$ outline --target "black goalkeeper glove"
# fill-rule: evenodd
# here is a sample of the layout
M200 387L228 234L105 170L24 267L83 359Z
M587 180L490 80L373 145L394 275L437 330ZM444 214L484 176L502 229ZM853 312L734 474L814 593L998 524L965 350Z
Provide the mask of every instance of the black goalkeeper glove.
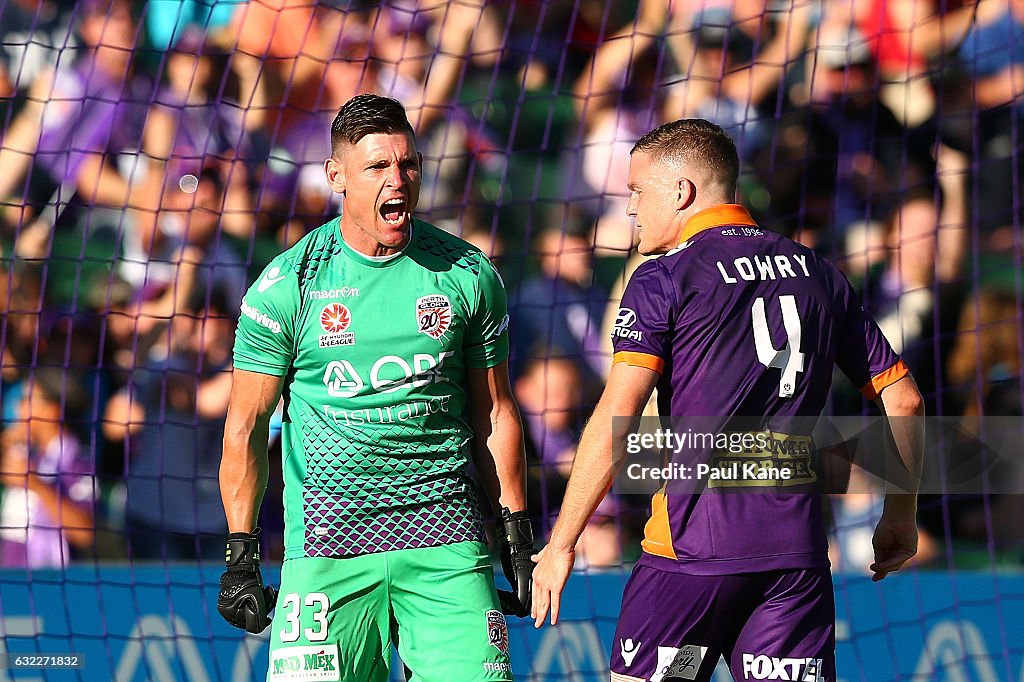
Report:
M258 527L251 533L231 533L226 544L226 570L221 577L217 606L219 612L229 624L255 634L261 633L270 623L277 596L275 589L264 585L259 565Z
M526 511L510 512L508 508L503 508L497 531L498 541L503 571L512 588L512 592L499 590L498 594L503 614L525 617L530 615L532 606L532 574L535 566L531 558L535 553L532 525Z

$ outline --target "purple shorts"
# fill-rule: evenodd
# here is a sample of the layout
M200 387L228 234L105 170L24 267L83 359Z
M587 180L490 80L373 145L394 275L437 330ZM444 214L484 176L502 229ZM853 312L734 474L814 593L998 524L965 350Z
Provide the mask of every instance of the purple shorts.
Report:
M835 682L835 609L831 575L828 568L771 571L717 576L699 576L657 569L645 554L635 567L626 585L611 656L611 682L647 682L710 681L721 655L726 658L735 681L774 680L797 682Z

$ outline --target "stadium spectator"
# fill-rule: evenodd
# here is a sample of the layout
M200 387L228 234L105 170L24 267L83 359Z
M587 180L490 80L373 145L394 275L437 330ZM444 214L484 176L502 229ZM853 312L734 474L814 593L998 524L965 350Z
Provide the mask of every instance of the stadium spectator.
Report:
M227 185L221 223L224 231L247 241L252 235L254 212L248 184L248 164L254 160L251 133L261 128L266 117L266 98L258 60L239 52L230 55L220 54L200 30L193 28L183 31L166 58L167 85L159 91L149 111L144 131L143 150L146 156L145 189L138 192L145 197L146 209L135 214L135 230L143 243L152 238L154 224L159 223L159 210L165 195L178 191L181 179L187 175L198 176L205 166L217 165ZM221 96L228 74L222 77L217 66L226 59L238 79L243 105Z
M966 302L961 313L955 344L949 356L947 374L949 386L956 391L955 412L971 416L1004 416L1024 414L1022 402L1022 367L1019 331L1021 312L1018 296L1014 293L1011 281L1009 286L987 286ZM1012 279L1012 268L1007 271Z
M126 243L124 255L118 262L117 273L137 291L139 302L161 300L169 289L179 291L181 285L177 280L185 251L192 246L201 257L198 263L197 284L206 290L222 290L228 301L240 301L248 280L247 267L242 257L228 239L221 228L221 217L224 206L225 184L218 170L209 166L200 172L192 193L180 187L172 187L165 193L160 223L150 244ZM179 310L160 307L166 315L175 314ZM151 311L151 315L160 315L159 309Z
M682 77L671 86L666 108L672 117L701 117L722 126L735 140L742 159L747 159L768 143L772 121L780 112L779 102L785 101L784 89L786 73L798 63L809 34L815 3L802 0L796 0L791 8L773 11L770 3L760 0L742 0L734 5L713 3L697 11L687 11L684 6L672 12L667 41Z
M512 330L516 352L514 373L518 375L519 363L539 358L562 357L576 363L583 385L591 386L598 382L606 370L607 357L604 353L600 336L602 318L608 295L595 281L592 263L594 250L588 227L569 216L566 228L552 227L544 230L537 239L535 254L539 263L539 272L522 283L511 298L510 307L513 311Z
M527 442L528 474L528 495L531 509L548 510L549 514L539 517L539 528L546 534L554 523L554 512L559 508L582 430L582 416L590 412L593 404L583 384L579 363L565 358L554 347L550 356L540 351L533 353L515 384L516 397L521 409ZM577 546L579 557L577 568L604 568L620 565L624 547L634 541L627 524L632 519L625 508L614 495L608 495L588 522Z
M38 268L16 264L0 268L0 319L3 323L4 337L0 351L2 358L0 369L0 406L3 410L0 418L4 423L18 420L22 395L22 382L25 371L33 366L33 359L39 356L39 341L40 315L45 306L43 301Z
M660 121L664 94L657 86L663 71L663 65L655 48L656 39L667 17L661 2L646 0L640 4L634 19L604 39L574 85L575 106L580 123L580 144L570 167L570 189L577 204L598 217L593 242L597 254L622 256L634 243L633 227L625 216L625 169L619 161L641 134Z
M624 556L635 558L636 536L629 531L628 523L631 519L628 507L620 502L620 498L610 493L600 503L587 523L576 546L577 561L575 566L576 570L605 569L622 566Z
M423 178L419 210L432 218L451 217L467 195L466 189L475 179L466 176L474 170L484 176L494 176L494 169L507 161L498 157L471 106L459 105L456 95L459 86L465 99L475 69L492 70L502 53L502 28L497 21L498 5L477 0L455 3L427 0L418 3L415 14L410 17L406 3L389 3L386 18L393 31L375 30L373 34L374 49L384 60L385 71L382 75L383 94L399 98L405 102L424 157ZM425 33L427 43L393 30L404 25ZM415 59L415 50L429 48L432 57L425 63ZM408 67L393 61L413 57ZM398 9L404 5L404 17ZM398 50L397 40L404 42Z
M847 27L822 27L815 50L807 59L812 70L806 84L810 106L795 110L780 122L777 134L778 148L770 162L788 170L799 169L795 178L785 171L781 177L789 186L776 184L766 168L759 173L777 201L772 209L783 215L799 215L805 229L798 239L840 258L852 227L866 223L873 230L881 229L880 224L907 199L934 195L936 164L932 151L935 136L924 129L906 130L878 97L876 64L862 35ZM924 224L903 227L915 233L937 230L938 209L915 211L910 217ZM865 243L859 234L856 244Z
M266 85L273 101L288 101L288 90L304 87L318 79L342 32L332 35L322 29L322 13L335 11L330 6L296 0L271 0L258 2L243 2L232 5L234 10L228 34L233 38L227 47L262 60L266 68L265 77L269 79ZM356 23L365 24L367 12L351 12Z
M931 366L935 300L931 285L934 280L937 237L937 214L932 196L908 195L901 197L901 203L884 222L885 244L890 255L876 275L869 278L861 295L865 309L872 314L889 343L912 366ZM928 394L934 386L924 375L919 384L923 393Z
M373 51L380 63L382 92L386 92L400 101L409 101L418 96L431 70L430 65L435 53L435 47L431 42L429 34L434 23L433 16L438 13L424 11L415 6L421 3L406 3L393 1L382 4L367 37L373 44Z
M1004 426L1013 421L991 418L1021 415L1024 384L1022 377L1020 330L1021 314L1018 295L1014 291L1015 268L1006 259L986 259L987 272L976 295L964 303L945 375L951 395L947 402L952 414L963 415L964 430L957 434L976 433L984 440L1004 438ZM921 511L922 523L955 549L958 565L985 566L993 560L1019 565L1022 559L1020 548L1024 535L1020 520L1024 511L1024 496L1013 494L996 495L980 489L976 495L961 495L949 498L933 496L922 501ZM1016 477L1010 489L1017 490L1024 482L1024 474L1018 457L1015 468L1003 469L998 475Z
M978 207L979 226L992 241L992 247L999 251L1013 245L1015 232L1019 235L1019 222L1024 215L1020 178L1024 168L1024 155L1020 154L1019 131L1024 119L1024 42L1019 38L1024 31L1024 1L1010 0L1006 3L990 3L981 5L977 22L972 24L959 53L963 66L974 79L973 96L977 114L975 125L977 140L974 152L977 167L975 181Z
M927 74L936 69L935 59L942 53L961 42L969 25L974 18L974 3L960 0L871 0L856 2L849 0L826 0L822 9L822 21L827 30L853 27L862 35L878 66L880 97L904 126L912 127L922 124L935 114L937 99Z
M6 170L0 178L0 200L7 203L5 214L8 224L22 227L49 205L51 211L44 218L46 226L74 225L81 208L99 204L120 208L135 204L130 193L132 178L122 173L117 164L121 154L136 154L151 90L146 78L132 70L132 59L137 29L127 0L84 0L75 7L78 28L87 50L73 64L62 61L55 68L43 71L30 88L25 106L5 133L0 148L0 165Z
M19 411L19 420L7 426L0 437L0 483L3 487L0 511L0 567L50 568L66 566L74 556L72 548L80 554L92 545L94 530L93 506L96 498L93 455L82 443L76 431L88 409L88 397L71 372L53 367L36 367L29 372Z
M0 101L25 92L42 72L51 68L57 63L62 50L75 50L77 43L71 25L71 6L51 0L11 0L0 5ZM4 107L0 104L0 130L7 122L7 116L3 115Z
M532 463L539 467L545 480L558 477L567 479L581 431L581 419L590 406L585 404L585 392L578 362L559 356L556 350L549 347L532 354L515 383L515 393L522 412ZM551 499L546 506L550 508L557 506L557 499ZM546 353L555 350L551 357Z
M223 557L223 536L227 527L220 499L217 479L231 378L231 351L237 305L222 290L196 287L186 308L174 316L162 350L144 359L131 375L128 385L108 402L103 429L108 439L123 445L126 456L126 520L131 558L149 560L219 559Z
M510 290L514 290L508 280L510 275L503 267L503 259L506 254L508 240L497 227L491 211L476 203L470 203L463 212L460 221L439 221L439 226L450 232L456 233L464 240L481 250L496 266L506 282L506 287Z
M150 44L158 50L166 50L173 47L186 32L198 31L204 34L223 34L231 22L237 4L244 4L243 0L214 2L204 2L200 0L154 0L145 4L144 17L145 25Z

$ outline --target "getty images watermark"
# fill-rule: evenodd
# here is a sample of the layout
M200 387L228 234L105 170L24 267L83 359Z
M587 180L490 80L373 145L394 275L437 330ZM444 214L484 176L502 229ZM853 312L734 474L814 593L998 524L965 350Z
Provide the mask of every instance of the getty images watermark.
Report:
M672 453L658 466L636 462L626 464L626 477L637 480L680 481L706 482L709 487L757 485L757 482L770 481L797 484L807 475L807 460L810 454L810 441L782 441L769 431L749 432L712 432L687 429L681 432L659 427L650 432L632 432L627 435L625 449L626 455L637 455L646 451ZM788 458L784 460L766 457L751 457L756 453L780 453L784 449L788 451ZM708 457L681 457L681 453L709 453ZM799 460L792 456L797 450L802 454Z
M784 492L811 492L832 494L918 491L924 494L953 494L974 495L1024 493L1024 456L1019 445L1024 442L1024 417L961 418L857 417L780 418L776 417L681 417L614 420L614 458L620 469L614 487L619 494L650 494L664 487L668 493L699 493L708 489L747 493ZM924 470L911 472L897 444L909 438L925 442Z

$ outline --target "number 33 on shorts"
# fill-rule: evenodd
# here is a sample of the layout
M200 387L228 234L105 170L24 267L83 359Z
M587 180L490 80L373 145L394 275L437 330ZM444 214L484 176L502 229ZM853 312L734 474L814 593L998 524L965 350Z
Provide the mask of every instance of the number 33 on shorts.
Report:
M322 642L328 638L328 626L327 613L330 605L328 595L321 593L308 593L303 600L298 593L290 593L282 600L282 606L285 616L285 624L281 632L281 642L295 642L300 638L300 634L305 639L311 642ZM304 607L312 610L312 616L313 625L303 629L300 620L300 611Z
M340 676L337 645L333 643L328 645L318 644L327 641L329 634L328 612L330 608L330 600L326 594L317 592L302 595L293 592L286 595L279 602L274 627L279 629L278 633L281 643L293 643L301 641L308 646L293 646L280 649L271 656L269 678L282 677L286 679L319 680L339 680Z

